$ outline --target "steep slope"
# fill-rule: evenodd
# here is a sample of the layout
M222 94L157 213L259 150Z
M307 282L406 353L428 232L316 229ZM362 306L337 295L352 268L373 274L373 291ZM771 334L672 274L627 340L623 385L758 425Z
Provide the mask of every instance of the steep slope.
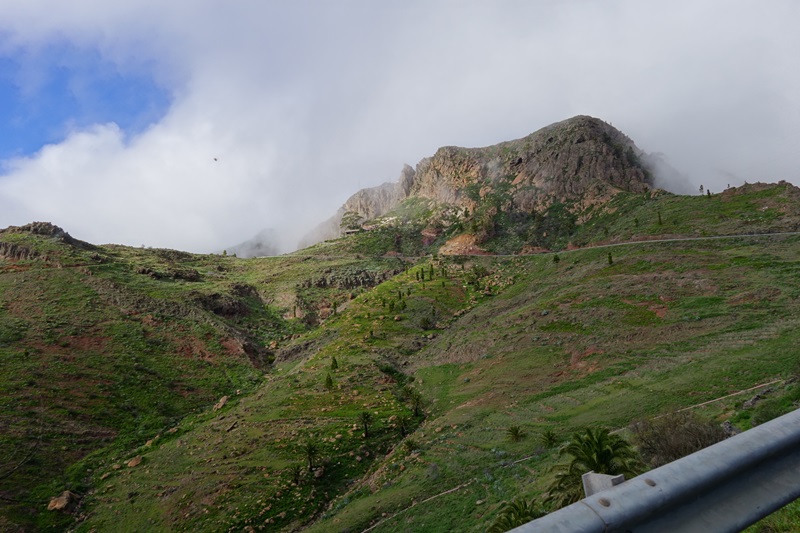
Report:
M101 530L123 522L131 531L350 530L399 531L486 530L502 503L518 495L540 496L550 482L557 452L539 445L538 436L549 429L562 438L581 426L602 425L621 429L631 421L722 398L702 407L704 415L730 421L744 396L727 395L794 376L800 296L794 281L800 269L800 237L792 234L628 243L519 257L430 257L349 301L312 331L276 342L277 363L252 393L236 396L222 409L190 416L147 446L144 435L138 446L99 457L88 479L80 531ZM747 222L763 215L760 228L791 229L797 222L796 188L783 185L754 185L710 197L651 196L646 205L617 205L615 231L637 227L632 220L656 205L662 209L662 223L651 221L653 234L660 228L718 220L725 230L750 230ZM506 429L519 425L529 437L518 442L507 440ZM672 220L697 210L698 205L706 207L698 221ZM140 466L114 468L141 454ZM309 263L314 255L285 259ZM316 451L309 469L308 445ZM366 432L362 416L366 411L370 420Z
M10 531L73 521L68 515L44 514L49 499L67 488L83 494L87 472L92 470L96 454L125 450L167 429L188 414L214 405L220 398L252 390L272 361L277 343L314 326L331 308L402 270L396 260L317 259L310 262L303 258L251 261L219 256L200 256L177 251L94 246L72 238L60 228L46 222L0 230L0 393L0 445L0 529Z
M362 224L362 229L343 238L324 242L298 253L327 255L348 254L419 256L425 254L454 255L527 254L650 239L797 231L800 227L800 189L786 182L775 184L748 184L715 194L688 196L675 195L658 189L641 193L618 192L605 201L577 211L573 205L556 202L546 209L531 214L515 213L495 207L503 204L503 194L488 193L483 196L482 203L469 213L454 214L451 209L440 207L431 200L409 198L383 216Z
M406 164L397 182L359 191L345 202L334 217L321 225L304 240L303 246L340 235L340 224L345 213L355 213L367 220L386 214L405 200L410 198L425 199L463 211L472 211L484 202L485 197L500 193L505 196L501 205L493 206L508 212L532 213L545 210L555 202L575 204L575 209L581 210L606 200L619 191L642 193L652 188L653 178L647 164L648 156L638 149L631 139L605 122L588 116L579 116L547 126L524 138L483 148L442 147L433 156L421 160L414 170Z
M797 368L800 246L800 189L786 183L749 185L703 196L680 196L652 189L643 156L625 136L595 118L575 117L517 141L479 149L444 148L412 169L407 166L399 183L353 197L353 233L286 256L254 259L88 244L45 222L0 231L0 429L0 530L242 531L261 530L485 531L504 500L541 495L551 479L556 452L539 444L538 436L549 429L560 437L587 425L626 426L630 421L713 400L768 382L790 383ZM702 407L706 416L747 424L736 395ZM79 498L66 512L46 511L49 500L67 489ZM529 437L514 443L505 437L511 426L520 426Z
M281 363L256 391L217 413L184 420L175 435L98 464L81 531L105 528L122 520L131 530L170 531L310 530L441 531L484 531L502 502L518 495L538 495L547 487L557 452L540 447L536 436L549 429L561 437L580 427L599 424L619 428L639 417L647 417L712 400L764 383L790 377L797 360L791 348L798 340L798 291L793 280L799 270L800 237L773 236L615 246L611 263L606 248L564 252L556 263L551 255L510 258L483 258L422 264L364 294L309 337L291 340L285 348L301 347L294 360ZM706 405L706 414L728 420L738 398ZM113 470L114 463L140 453L145 467ZM519 424L530 437L515 443L506 439L506 428ZM307 443L316 446L315 466L308 468ZM367 433L362 425L362 412L371 414ZM419 417L414 415L414 397L420 397Z

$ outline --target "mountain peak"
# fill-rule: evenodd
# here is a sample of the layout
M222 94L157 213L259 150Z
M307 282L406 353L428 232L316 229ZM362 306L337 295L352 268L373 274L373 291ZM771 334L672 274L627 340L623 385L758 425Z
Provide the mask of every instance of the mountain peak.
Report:
M652 175L647 165L647 154L641 151L630 138L609 124L595 117L580 115L546 126L523 138L481 148L440 147L433 156L422 159L415 167L405 166L398 181L359 191L347 200L334 217L317 228L314 234L306 238L303 245L338 236L341 217L351 211L366 220L383 215L408 198L416 197L461 209L473 210L486 192L495 188L501 178L508 186L514 210L529 213L541 211L558 202L574 204L579 209L602 202L621 191L641 193L653 188Z

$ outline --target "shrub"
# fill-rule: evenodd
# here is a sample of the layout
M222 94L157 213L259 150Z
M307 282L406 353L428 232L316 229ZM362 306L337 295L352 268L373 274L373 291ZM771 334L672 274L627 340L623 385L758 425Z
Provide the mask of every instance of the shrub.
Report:
M759 425L778 417L794 409L792 405L786 406L782 400L782 398L771 398L760 401L754 409L751 419L753 426Z
M556 434L553 430L549 429L543 432L540 436L539 440L542 446L547 449L553 448L558 442L558 438Z
M422 416L425 402L420 392L414 389L410 389L408 400L414 416L418 417Z
M419 321L419 325L420 329L427 330L433 329L434 325L434 321L432 320L430 316L422 316Z
M403 439L408 433L411 427L411 418L405 415L401 415L397 417L397 428L400 435Z
M526 435L522 430L520 426L515 425L509 427L506 431L508 438L513 442L518 442L522 440Z
M712 421L703 420L693 414L686 412L669 414L653 420L644 420L635 422L631 427L633 435L632 441L638 448L643 460L652 467L656 467L666 464L723 440L726 436L725 432L720 425Z
M489 533L502 533L514 528L521 526L544 515L544 511L534 505L534 501L529 502L523 498L517 498L517 499L504 503L498 515L493 523L486 532Z
M403 445L404 449L408 452L412 452L420 448L418 444L415 440L411 439L407 439L403 442Z
M300 483L302 470L302 466L296 463L289 467L289 473L292 479L293 483L299 485Z

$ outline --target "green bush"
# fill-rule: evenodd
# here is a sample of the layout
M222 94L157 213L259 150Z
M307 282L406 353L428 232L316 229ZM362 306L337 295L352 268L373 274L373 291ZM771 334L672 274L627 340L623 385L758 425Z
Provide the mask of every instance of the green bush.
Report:
M509 427L506 431L508 437L510 441L514 442L518 442L522 440L527 434L522 430L520 426L515 425Z

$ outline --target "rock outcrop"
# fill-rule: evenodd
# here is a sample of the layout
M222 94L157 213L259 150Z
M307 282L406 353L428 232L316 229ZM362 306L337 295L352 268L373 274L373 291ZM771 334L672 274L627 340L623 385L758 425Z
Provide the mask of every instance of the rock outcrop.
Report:
M413 168L405 166L398 181L359 191L347 200L334 217L321 224L302 241L301 247L341 235L340 224L344 213L353 212L368 220L385 214L408 198L414 197L432 200L437 203L468 209L475 208L475 188L481 197L496 186L499 180L509 182L515 210L530 212L547 207L554 202L571 202L582 208L604 201L620 191L643 192L653 187L653 177L648 165L649 157L627 136L607 123L593 117L579 116L547 126L524 138L483 148L441 147L433 156L423 159Z
M66 513L72 513L79 504L81 498L76 494L68 490L62 492L59 496L51 498L46 509L52 511L60 511Z
M75 247L89 250L97 248L86 242L74 238L61 228L49 222L35 222L21 226L10 226L4 229L0 229L0 234L5 233L9 234L20 233L28 233L46 237L50 237Z

